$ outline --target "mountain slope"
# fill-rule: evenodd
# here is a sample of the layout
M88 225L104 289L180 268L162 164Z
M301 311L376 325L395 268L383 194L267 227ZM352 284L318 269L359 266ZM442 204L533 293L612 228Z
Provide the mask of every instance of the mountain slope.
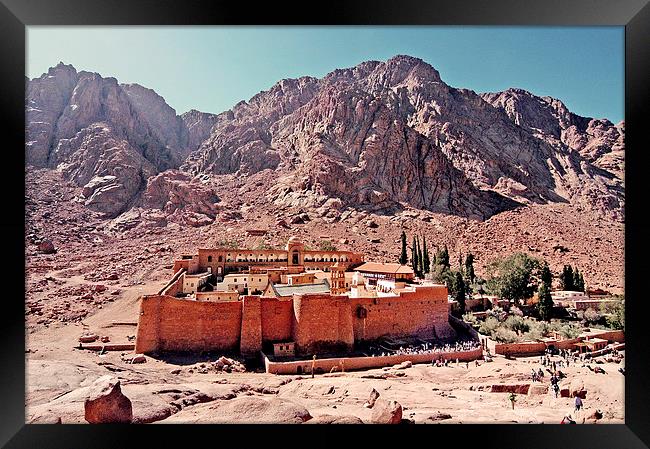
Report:
M269 200L284 204L283 197L289 195L292 205L319 206L330 197L338 198L347 205L391 212L403 202L413 207L483 219L501 211L522 204L570 203L593 209L602 215L623 219L624 192L615 175L603 169L577 151L586 147L541 139L529 128L512 120L506 112L470 90L452 88L444 83L435 69L420 59L397 55L386 62L368 61L352 68L335 70L321 79L308 77L280 81L270 89L220 115L209 137L180 167L190 173L237 174L246 175L269 169L278 173L278 184L269 193Z
M104 78L94 72L77 72L74 67L60 63L39 78L28 81L26 96L26 161L30 166L60 168L67 178L84 187L83 201L91 209L113 217L128 209L151 175L177 167L192 148L190 144L192 135L181 117L156 93L137 84L121 85L113 78Z

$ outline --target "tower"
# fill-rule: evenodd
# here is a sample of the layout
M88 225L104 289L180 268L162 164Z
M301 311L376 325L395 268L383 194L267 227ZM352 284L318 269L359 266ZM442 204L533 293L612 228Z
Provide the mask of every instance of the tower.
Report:
M340 262L335 262L331 267L331 279L330 290L331 294L341 294L346 291L345 282L345 268L338 263Z
M289 238L286 248L287 254L287 262L289 266L296 266L303 265L303 256L304 246L297 237L293 236Z

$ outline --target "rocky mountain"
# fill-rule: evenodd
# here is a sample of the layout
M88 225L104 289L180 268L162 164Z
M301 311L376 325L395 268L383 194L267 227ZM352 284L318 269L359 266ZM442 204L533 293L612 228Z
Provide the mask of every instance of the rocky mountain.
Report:
M215 179L228 174L247 181L255 173L270 172L272 181L260 194L277 208L297 211L358 209L386 215L413 208L483 220L503 211L535 204L565 203L621 222L624 216L624 123L614 125L606 120L581 117L570 112L561 101L517 89L481 94L447 85L433 67L420 59L399 55L384 62L368 61L351 68L335 70L322 78L287 79L218 115L192 110L179 116L158 93L137 84L120 84L115 80L60 64L27 84L26 160L29 165L60 169L65 177L83 188L80 202L112 219L135 206L170 212L186 210L183 220L201 224L217 217L219 192L214 191ZM196 197L204 206L195 207Z
M565 104L561 101L548 96L540 97L522 89L512 88L502 92L481 94L482 98L493 106L503 110L514 123L532 132L535 136L555 145L563 144L572 149L578 151L583 158L598 167L610 171L622 180L624 176L624 147L625 125L624 120L616 125L605 119L596 119L580 116L569 111Z
M269 169L277 173L278 181L268 194L270 200L281 206L318 207L333 197L347 205L391 213L402 204L433 211L483 219L501 211L526 204L569 203L618 219L623 217L624 192L621 178L597 163L606 152L603 148L614 148L606 154L619 152L623 145L604 122L573 119L580 124L566 127L564 140L540 136L527 121L516 120L490 96L447 86L433 67L418 58L397 56L385 62L369 61L352 68L335 70L321 79L307 77L282 81L219 116L209 136L180 168L194 174L202 173L247 175ZM539 117L550 136L558 120L555 116L525 115Z
M146 184L148 178L160 172L179 166L186 155L193 149L190 145L203 130L190 132L182 118L156 93L137 84L121 85L113 78L104 78L98 74L82 71L78 73L74 67L61 63L41 76L28 82L26 90L26 163L35 167L59 168L71 180L84 188L81 200L92 210L104 213L108 217L114 217L130 208ZM209 117L204 117L203 122L209 121Z

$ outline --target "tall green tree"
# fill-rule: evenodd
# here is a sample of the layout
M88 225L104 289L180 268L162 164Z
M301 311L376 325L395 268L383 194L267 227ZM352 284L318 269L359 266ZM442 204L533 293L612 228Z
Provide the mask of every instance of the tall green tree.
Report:
M437 263L449 269L450 267L448 250L446 245L444 245L444 247L440 250L439 251L437 255Z
M516 253L504 259L498 259L490 263L487 268L488 274L487 286L489 291L503 299L512 300L519 304L523 300L531 297L537 289L534 280L534 276L540 265L540 261L524 253Z
M574 291L575 289L574 281L573 272L571 265L564 265L562 273L560 279L562 285L562 289L566 291Z
M474 260L474 257L472 253L468 253L465 259L465 277L466 279L470 284L474 282L476 278L473 264Z
M411 251L411 268L412 266L414 272L418 271L417 270L417 256L416 239L414 235L413 237Z
M429 255L426 240L426 236L423 236L423 249L424 253L423 258L423 272L425 273L429 273L431 268Z
M548 264L545 260L542 266L540 277L542 283L546 285L549 291L551 290L552 284L552 274Z
M424 261L422 247L421 249L420 243L419 236L417 240L418 246L418 275L419 277L423 277L424 269Z
M575 290L578 291L584 292L585 288L584 287L584 279L582 275L583 274L579 272L578 268L576 268L573 274L573 285Z
M538 299L537 308L540 318L545 321L550 321L553 305L553 301L551 295L550 290L548 286L545 282L542 282L538 290Z
M456 270L453 280L453 295L454 299L458 302L461 315L465 313L466 303L465 305L466 295L466 288L464 280L461 272Z
M401 234L401 252L399 260L400 265L406 265L408 261L407 250L407 243L406 239L407 239L405 231L403 230Z

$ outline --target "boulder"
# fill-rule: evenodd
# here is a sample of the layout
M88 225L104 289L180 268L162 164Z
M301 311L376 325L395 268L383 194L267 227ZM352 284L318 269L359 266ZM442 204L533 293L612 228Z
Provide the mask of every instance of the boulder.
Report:
M578 396L582 399L585 399L587 392L584 386L583 381L578 378L574 378L569 385L570 397L574 397Z
M222 356L216 361L219 362L225 366L232 365L234 361L224 356Z
M136 354L130 359L130 363L134 364L141 363L146 363L146 357L142 354Z
M397 401L388 401L381 399L377 399L373 407L371 418L371 422L375 424L400 424L402 420L402 407Z
M428 417L427 420L436 421L440 421L453 418L450 414L449 414L438 411L434 414Z
M120 381L112 376L108 375L99 378L92 384L84 403L85 420L91 423L130 423L133 417L132 404L130 400L121 391Z
M340 416L330 415L323 415L313 418L304 424L363 424L363 421L359 418L355 416L351 415L344 415Z
M45 239L39 243L37 248L39 252L46 254L51 254L56 252L56 249L52 241Z
M528 391L528 395L543 395L548 393L548 389L549 389L548 385L544 384L537 384L535 383L530 385L530 387Z
M84 333L86 334L82 334L79 338L79 342L84 343L90 343L95 341L100 337L96 334L92 333Z
M367 408L373 408L374 405L376 401L379 397L380 395L377 391L377 390L373 388L368 399L364 404L363 406Z
M403 363L397 364L392 367L394 369L404 369L412 367L412 362L410 361L404 361Z

